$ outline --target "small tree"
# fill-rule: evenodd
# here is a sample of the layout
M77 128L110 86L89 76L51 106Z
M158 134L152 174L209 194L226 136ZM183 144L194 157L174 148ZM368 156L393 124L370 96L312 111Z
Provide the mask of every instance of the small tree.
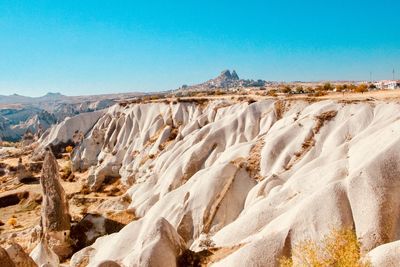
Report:
M288 85L283 86L281 89L280 89L282 93L289 94L287 93L291 93L292 90L290 86Z
M354 92L355 92L355 91L357 87L357 86L353 84L348 84L350 85L347 85L348 90Z
M345 89L343 85L336 85L336 92L341 92L345 91Z
M363 93L368 91L368 87L367 84L361 84L357 86L357 87L353 90L358 93Z
M304 91L306 92L304 93L311 93L315 92L314 88L313 88L309 86L307 87L306 87Z
M297 86L295 90L296 93L299 94L303 94L304 92L304 90L302 86Z
M331 83L328 82L323 85L323 90L328 91L332 91L333 89L333 85L332 87Z

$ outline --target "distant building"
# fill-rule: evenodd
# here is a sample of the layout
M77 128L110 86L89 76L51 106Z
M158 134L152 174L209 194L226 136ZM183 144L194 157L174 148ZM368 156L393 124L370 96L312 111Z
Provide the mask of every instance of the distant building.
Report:
M375 86L379 89L388 89L392 90L396 89L400 89L400 80L383 80L375 83Z

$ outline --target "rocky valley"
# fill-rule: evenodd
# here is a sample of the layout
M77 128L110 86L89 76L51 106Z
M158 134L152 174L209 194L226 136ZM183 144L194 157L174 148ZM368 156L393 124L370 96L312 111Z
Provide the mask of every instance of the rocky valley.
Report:
M131 98L141 94L139 93L114 94L106 95L82 96L66 96L59 93L49 93L40 97L27 97L15 94L7 96L0 95L0 141L19 141L22 139L30 143L34 139L38 139L38 137L53 125L62 121L66 118L82 113L90 112L103 109L112 105L121 99Z
M262 97L218 97L176 98L145 101L124 101L102 110L73 116L52 127L36 142L27 147L1 149L2 170L0 197L1 247L21 245L23 251L29 252L37 264L75 266L279 266L282 257L291 257L293 247L305 240L319 240L333 229L352 229L359 241L362 260L369 261L372 266L395 266L399 259L400 219L396 212L400 207L399 190L400 134L400 104L396 98L374 99L362 96L357 99ZM42 215L54 200L55 215ZM31 180L17 179L27 171ZM41 188L46 180L50 189Z

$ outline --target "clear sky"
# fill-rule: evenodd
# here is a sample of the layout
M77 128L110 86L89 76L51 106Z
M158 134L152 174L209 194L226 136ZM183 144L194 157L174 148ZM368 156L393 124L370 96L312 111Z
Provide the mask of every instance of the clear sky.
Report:
M73 95L136 91L152 91L178 88L181 84L194 84L216 76L224 69L235 69L240 77L281 81L342 79L369 80L371 71L374 79L391 79L393 67L400 79L400 1L396 0L334 0L308 0L302 1L288 0L260 1L256 0L238 1L212 0L192 1L142 1L92 0L36 1L0 0L0 94L42 95L50 91Z

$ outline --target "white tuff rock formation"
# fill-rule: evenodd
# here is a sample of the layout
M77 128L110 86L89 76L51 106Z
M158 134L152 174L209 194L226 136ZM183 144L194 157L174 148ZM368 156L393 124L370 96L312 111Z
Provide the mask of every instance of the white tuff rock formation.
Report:
M43 267L41 266L55 267L59 267L59 258L49 247L47 243L46 239L43 238L38 245L34 248L30 254L30 256L35 262L38 266Z
M63 121L61 123L54 126L49 129L43 134L39 140L40 145L36 148L35 153L36 156L40 156L43 152L46 147L66 146L67 144L74 143L74 137L82 135L84 136L91 130L93 126L97 121L104 113L104 110L97 111L88 113L83 113L73 117L68 117ZM66 147L62 147L63 149Z
M16 267L36 267L38 266L33 260L23 249L20 245L16 243L12 243L6 250L8 254L15 264Z
M49 241L50 246L56 254L62 257L68 256L71 252L70 247L70 241L69 236L71 227L69 210L65 192L60 182L59 168L56 159L49 148L45 153L45 158L43 164L42 173L40 179L40 181L43 193L43 198L41 210L41 221L44 235Z
M22 162L22 158L19 158L18 164L17 166L17 170L16 172L17 178L19 182L23 182L24 179L30 178L32 177L32 173L28 171Z
M154 255L158 250L166 254L174 267L173 258L185 243L187 248L197 251L212 244L216 248L222 247L229 251L211 266L277 266L279 257L288 254L291 247L299 241L306 239L317 239L329 232L332 227L354 227L365 251L370 251L375 263L382 251L396 251L400 246L396 240L400 240L400 217L396 212L400 207L400 116L400 104L392 102L366 102L346 103L331 101L309 102L300 100L284 101L266 100L253 103L216 100L205 103L188 102L115 105L103 114L76 149L73 160L74 168L78 170L90 169L89 186L96 191L108 176L118 177L131 188L126 193L132 200L129 206L139 219L132 222L118 233L99 238L93 245L75 254L73 258L76 262L85 257L91 267L105 260L111 260L123 266L154 266L149 262L141 262L144 255ZM161 242L159 246L145 246ZM210 239L203 243L204 236Z

